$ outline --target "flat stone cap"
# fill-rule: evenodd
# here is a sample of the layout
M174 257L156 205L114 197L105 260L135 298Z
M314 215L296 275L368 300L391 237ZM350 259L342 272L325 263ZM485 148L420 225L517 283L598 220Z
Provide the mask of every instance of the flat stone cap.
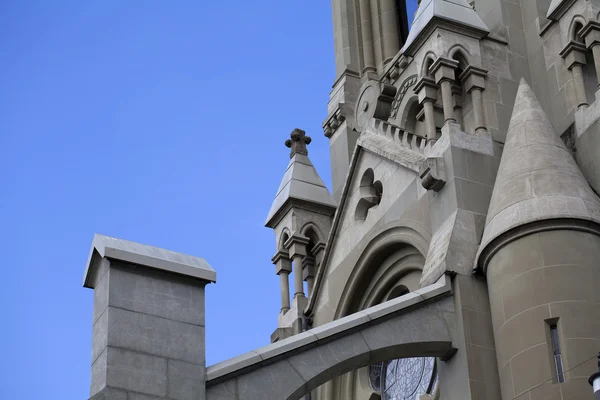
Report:
M187 276L210 282L216 282L216 272L204 259L151 246L97 234L95 234L89 256L84 276L83 286L89 288L93 288L92 283L90 280L93 270L97 265L94 255L98 253L101 257L146 266L151 268Z
M478 257L478 263L482 264L481 254L490 243L509 231L535 222L555 220L576 220L589 222L600 225L600 199L591 189L587 181L544 112L527 82L522 78L517 95L494 188L491 199L485 227ZM485 265L478 266L485 270Z

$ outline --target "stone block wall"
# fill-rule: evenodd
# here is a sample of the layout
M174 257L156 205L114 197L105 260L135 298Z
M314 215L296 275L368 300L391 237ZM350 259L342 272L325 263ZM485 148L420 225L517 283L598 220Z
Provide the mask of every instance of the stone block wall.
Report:
M204 282L190 278L127 263L102 259L94 281L94 310L91 393L91 398L95 400L104 399L145 400L158 399L181 400L200 400L204 398L205 362L205 347Z

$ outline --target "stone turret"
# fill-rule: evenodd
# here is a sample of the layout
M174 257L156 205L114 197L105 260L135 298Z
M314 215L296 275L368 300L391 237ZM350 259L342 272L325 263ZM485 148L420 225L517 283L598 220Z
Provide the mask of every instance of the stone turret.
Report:
M588 360L596 352L600 338L600 328L589 319L598 319L597 305L600 299L600 201L590 188L575 162L549 121L528 84L521 80L493 193L478 257L478 268L487 278L503 400L525 398L538 399L561 398L565 400L586 399L590 395L586 380L595 369L594 360Z
M281 306L277 329L271 339L275 341L300 332L302 328L302 318L312 287L315 272L323 255L325 243L336 207L336 203L308 157L307 145L312 141L303 130L295 129L285 143L290 149L290 160L268 215L265 225L275 230L277 247L277 251L272 260L276 267L276 273L280 276ZM294 296L290 307L289 276L293 269ZM303 286L307 281L307 291Z

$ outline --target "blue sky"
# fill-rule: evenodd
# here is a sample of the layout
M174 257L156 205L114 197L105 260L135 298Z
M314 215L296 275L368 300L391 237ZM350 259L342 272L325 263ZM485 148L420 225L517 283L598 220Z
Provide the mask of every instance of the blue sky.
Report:
M209 365L266 344L276 325L279 308L279 282L269 258L275 253L274 234L262 226L289 158L284 142L294 127L304 128L313 139L308 153L324 181L330 186L328 141L321 128L334 75L333 45L330 2L313 0L232 2L143 0L114 1L34 0L23 2L12 0L0 4L0 180L0 246L3 276L0 300L4 305L0 344L0 399L88 399L91 355L92 290L82 288L82 276L94 232L149 244L206 258L217 271L218 283L207 289L207 361Z

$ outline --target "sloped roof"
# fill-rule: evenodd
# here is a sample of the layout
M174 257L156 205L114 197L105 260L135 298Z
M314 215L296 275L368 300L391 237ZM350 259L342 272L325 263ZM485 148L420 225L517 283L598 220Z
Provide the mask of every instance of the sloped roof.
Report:
M547 220L568 219L591 221L600 224L600 200L590 187L573 158L556 132L526 81L522 79L519 87L489 208L484 232L480 248L480 254L490 242L512 229L534 222Z
M401 51L403 53L413 44L421 32L435 19L441 19L446 20L484 32L489 32L489 29L479 16L466 0L423 0L418 8L407 39Z
M299 153L295 153L290 160L278 190L267 217L265 225L268 226L273 218L289 199L294 199L314 203L320 205L336 208L337 205L331 194L323 182L307 155Z

